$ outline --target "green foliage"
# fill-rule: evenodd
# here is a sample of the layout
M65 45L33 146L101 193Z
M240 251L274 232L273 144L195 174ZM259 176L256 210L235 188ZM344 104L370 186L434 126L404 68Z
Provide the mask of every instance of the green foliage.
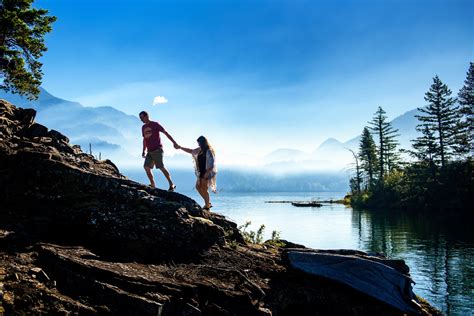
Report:
M41 69L42 65L38 60L47 49L44 43L44 36L52 30L51 25L56 19L56 17L46 15L49 11L41 9L36 9L31 7L33 0L1 0L0 5L0 89L27 96L30 99L37 99L42 77L42 73Z
M371 191L365 190L358 194L352 194L350 197L350 205L355 208L365 208L369 205L370 197L371 193L369 192Z
M236 248L237 244L234 234L234 230L230 229L225 229L224 231L224 235L226 242L228 242L232 248Z
M432 171L426 162L419 162L413 163L404 168L391 173L385 177L383 186L378 185L369 190L351 196L351 206L358 208L369 208L402 209L418 211L460 212L458 213L467 212L472 202L472 198L474 191L474 181L472 176L474 169L474 162L469 159L465 161L456 161L448 162L445 168Z
M278 231L272 231L272 234L271 241L279 241L280 239L280 232Z
M350 194L346 194L343 199L343 204L347 206L350 206L351 205L351 201L352 195Z
M255 236L255 243L260 244L263 242L263 233L265 229L265 225L262 224L259 228Z
M247 231L248 227L251 225L251 221L247 221L242 225L238 227L239 230L244 238L245 242L249 243L258 244L263 244L263 237L265 229L265 225L262 224L257 231ZM265 243L273 246L279 247L283 247L286 245L280 238L280 232L276 231L272 231L272 235L271 239L266 241ZM232 248L232 243L231 246Z
M272 235L271 239L266 241L265 244L268 244L277 247L285 247L286 245L286 243L285 242L281 240L279 231L272 231Z
M265 229L265 225L262 224L257 231L258 232L252 231L247 231L247 228L251 225L251 221L247 221L246 223L238 227L244 239L247 243L261 244L263 241L263 234Z

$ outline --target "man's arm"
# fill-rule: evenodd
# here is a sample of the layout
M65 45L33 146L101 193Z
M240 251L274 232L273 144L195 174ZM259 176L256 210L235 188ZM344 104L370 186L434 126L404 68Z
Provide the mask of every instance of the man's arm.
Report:
M142 153L142 157L145 157L146 144L145 139L144 137L143 139L143 146Z
M167 131L163 129L163 134L165 134L172 143L173 143L176 147L177 143Z

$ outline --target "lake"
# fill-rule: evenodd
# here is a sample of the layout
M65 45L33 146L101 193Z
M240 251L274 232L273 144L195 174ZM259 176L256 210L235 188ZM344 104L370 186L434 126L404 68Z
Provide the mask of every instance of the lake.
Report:
M300 208L287 204L269 204L264 201L279 200L302 200L340 198L344 196L344 192L286 193L245 193L221 192L216 195L212 194L213 211L221 214L241 225L247 221L251 221L250 229L256 231L262 223L266 226L265 237L269 239L273 230L280 231L281 238L313 248L322 249L355 249L374 252L381 252L394 259L403 259L410 268L411 275L415 282L414 289L416 294L426 299L433 305L448 315L472 315L474 310L474 237L471 222L459 220L408 214L359 211L340 205L329 205L318 208ZM182 192L202 204L197 192Z

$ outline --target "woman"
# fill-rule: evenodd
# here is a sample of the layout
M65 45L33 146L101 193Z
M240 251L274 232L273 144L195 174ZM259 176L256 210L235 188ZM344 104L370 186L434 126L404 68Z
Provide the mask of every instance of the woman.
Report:
M184 148L178 145L175 147L191 154L194 161L196 174L197 178L196 185L197 190L204 200L205 204L203 209L208 210L212 207L208 190L209 187L215 194L216 190L216 181L217 169L215 161L215 153L212 147L204 136L200 136L197 140L199 147L195 149Z

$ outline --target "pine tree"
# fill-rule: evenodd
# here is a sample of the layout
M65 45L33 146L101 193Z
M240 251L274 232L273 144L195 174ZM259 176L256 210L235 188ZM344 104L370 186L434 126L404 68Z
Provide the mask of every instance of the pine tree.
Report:
M27 96L30 99L36 99L39 93L39 87L41 83L42 75L41 69L42 65L38 60L47 49L44 43L44 38L45 34L51 31L51 24L57 19L52 16L47 16L48 10L36 9L31 7L34 0L0 0L0 89Z
M399 132L398 131L398 129L392 129L390 133L388 134L387 134L385 143L386 143L385 155L386 159L386 163L387 170L389 173L395 169L400 165L400 161L401 161L399 148L399 141L395 138L400 135L395 133ZM390 128L392 128L391 125Z
M353 150L349 149L348 149L352 154L354 158L355 162L355 169L356 173L355 177L350 180L351 192L359 194L361 193L362 173L359 161L359 157L357 155Z
M441 81L437 75L433 79L433 83L430 88L426 93L424 99L428 102L427 106L417 109L423 114L415 116L419 119L420 123L417 127L418 131L428 129L435 139L436 146L435 161L439 159L442 168L444 167L449 159L453 156L453 152L459 144L459 136L462 132L459 127L462 117L459 107L455 105L457 99L451 98L452 93L448 86Z
M397 149L399 143L396 138L398 130L393 128L390 122L387 122L386 112L379 106L372 120L369 124L371 125L370 130L376 135L378 142L377 148L378 154L378 163L379 179L383 180L385 173L390 171L396 166L399 161L399 155Z
M359 156L361 163L361 168L365 173L367 177L368 188L372 187L374 183L374 173L376 172L377 164L376 145L369 130L366 126L363 130L360 142L359 149Z
M465 81L464 80L464 85L460 90L458 94L458 101L461 106L460 110L464 117L459 128L465 130L461 132L461 136L459 140L461 145L456 151L461 154L467 154L471 151L471 157L474 149L474 125L473 118L474 96L474 63L471 62ZM466 146L462 146L463 142Z
M423 134L415 140L412 140L413 144L414 151L410 151L410 154L415 157L420 161L428 164L429 167L434 175L436 168L436 156L439 151L437 144L436 139L432 131L426 126L420 126L416 129Z

